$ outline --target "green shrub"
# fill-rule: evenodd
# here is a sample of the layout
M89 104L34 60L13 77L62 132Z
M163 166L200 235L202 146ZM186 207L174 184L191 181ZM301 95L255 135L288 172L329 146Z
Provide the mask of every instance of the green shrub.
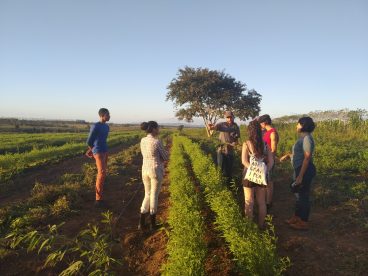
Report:
M71 209L70 206L70 202L68 201L66 195L59 197L51 207L50 210L52 215L57 216L63 216L68 213L69 213Z

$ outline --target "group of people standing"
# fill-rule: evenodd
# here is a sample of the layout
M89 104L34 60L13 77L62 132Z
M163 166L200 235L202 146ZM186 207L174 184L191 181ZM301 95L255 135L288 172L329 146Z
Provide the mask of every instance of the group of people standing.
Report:
M241 162L244 167L242 181L245 203L245 215L252 220L255 200L258 206L258 224L260 228L264 228L265 218L271 207L274 187L274 171L276 160L277 147L279 140L278 131L273 127L271 117L267 114L261 116L250 122L247 128L248 137L242 144ZM291 157L294 172L292 190L296 197L296 205L294 215L286 221L293 229L302 230L307 230L310 208L309 198L312 181L317 172L313 163L313 157L315 145L311 134L316 126L310 117L303 117L298 120L297 129L299 137L293 147L292 152L280 157L281 162ZM145 230L148 225L151 230L156 228L156 217L159 195L164 175L164 162L168 160L168 153L158 138L159 134L159 125L154 121L141 123L141 129L145 131L147 135L141 139L140 145L143 158L142 171L142 179L145 191L145 195L140 209L139 230ZM100 121L92 125L87 141L88 149L85 155L95 159L97 168L95 207L106 207L103 195L103 189L107 166L107 139L110 127L105 123L110 120L110 112L105 108L100 108L99 113ZM213 125L209 125L210 130L219 132L220 145L217 150L217 164L221 169L224 177L230 182L232 175L235 151L236 146L239 145L240 129L234 120L234 114L230 111L225 111L226 121ZM250 170L252 160L258 160L265 165L265 183L260 184L249 180L246 176L247 170ZM149 224L146 223L149 216Z
M140 209L139 230L145 230L148 225L151 230L157 228L156 217L158 203L158 199L164 175L164 162L168 160L168 153L158 138L159 132L159 126L157 122L153 121L141 123L141 129L145 131L147 136L141 139L140 146L143 158L142 171L142 180L144 185L145 195ZM109 127L106 123L110 120L110 115L109 110L105 108L101 108L98 113L100 120L91 126L90 132L87 141L88 148L86 154L90 158L94 158L96 163L97 173L95 191L95 206L99 208L107 207L104 197L103 189L106 176L108 155L107 139L109 132ZM149 225L145 224L149 214Z
M244 194L245 208L245 215L253 220L253 212L255 200L257 202L258 208L258 224L260 228L264 228L265 216L269 213L272 206L274 185L274 173L277 156L277 148L279 141L279 136L277 130L272 125L272 121L269 115L265 114L257 118L249 123L247 129L247 139L242 143L241 162L244 167L242 177L242 183ZM296 129L299 137L292 148L292 152L286 154L279 159L282 162L290 157L294 171L292 187L292 191L295 195L296 199L296 204L294 214L290 219L285 221L290 227L297 230L307 230L310 210L310 193L312 181L316 174L316 170L313 161L314 148L315 148L314 140L311 134L316 126L311 117L303 117L298 120ZM239 144L240 134L239 126L235 123L232 111L225 111L226 122L222 122L215 125L209 125L209 128L220 132L219 137L221 144L217 150L217 164L221 169L224 176L230 181L232 176L232 171L234 160L235 148ZM248 169L250 169L252 157L265 163L266 184L261 184L250 181L245 177Z

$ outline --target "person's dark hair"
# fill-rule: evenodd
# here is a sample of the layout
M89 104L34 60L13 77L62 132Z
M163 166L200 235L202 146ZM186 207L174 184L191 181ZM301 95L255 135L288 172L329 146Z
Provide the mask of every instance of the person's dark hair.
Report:
M308 132L310 133L314 131L316 125L311 117L303 117L299 119L298 122L302 127L300 131L303 132Z
M264 115L263 115L258 118L258 122L261 123L266 123L267 125L271 125L272 123L271 117L267 114L266 114Z
M105 108L100 108L98 112L98 113L100 117L105 115L109 113L109 110Z
M262 135L262 130L260 124L257 120L254 120L250 122L248 126L248 136L250 141L252 145L254 150L254 154L258 157L261 157L264 153L264 143Z
M159 127L157 122L155 121L148 121L150 122L145 122L141 123L141 129L145 131L147 132L145 133L152 133L153 130L158 128Z

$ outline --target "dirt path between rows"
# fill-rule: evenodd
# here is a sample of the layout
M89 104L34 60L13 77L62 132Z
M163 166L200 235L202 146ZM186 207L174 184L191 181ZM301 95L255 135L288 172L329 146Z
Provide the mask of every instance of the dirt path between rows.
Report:
M82 166L86 163L94 163L94 161L87 158L83 155L80 155L75 157L69 158L56 163L48 164L30 170L22 174L17 176L11 181L11 185L6 192L0 194L0 208L9 204L15 204L15 203L25 199L30 196L30 192L35 183L38 182L47 184L51 184L57 182L59 178L63 175L67 173L72 174L79 174L82 170ZM123 150L127 146L120 146L112 148L109 152L109 154L113 155Z
M117 220L114 229L116 237L120 241L113 245L112 252L114 258L122 261L123 265L117 268L117 275L161 275L160 268L166 260L166 246L168 238L165 230L168 226L166 222L168 214L169 200L167 173L166 171L159 199L159 204L157 218L158 222L164 224L158 231L143 233L137 230L140 206L144 196L144 188L141 179L142 156L138 154L125 166L123 174L107 176L104 190L104 197L108 205L106 209L94 208L94 190L84 191L84 200L82 208L75 214L65 219L65 223L61 229L60 233L70 237L74 236L89 224L99 224L101 217L100 213L107 210L112 211L114 216ZM0 265L1 275L58 275L57 271L46 271L41 269L43 262L41 258L33 253L27 254L21 251L18 256L10 259ZM80 167L86 162L86 158L74 158L53 166L47 170L55 172L52 176L47 176L47 173L37 172L31 177L36 178L42 175L45 185L47 180L55 181L65 173L80 173ZM29 190L25 189L23 193L18 193L13 197L20 200L29 196ZM114 153L119 153L120 149L114 149ZM12 195L6 199L10 202Z
M295 197L289 190L288 184L290 180L286 174L276 179L273 208L271 213L275 216L273 220L278 238L278 246L279 254L283 256L289 256L293 264L291 268L287 271L286 275L367 275L368 267L368 232L361 227L353 226L346 228L335 228L333 221L339 220L343 220L350 214L342 212L334 212L332 208L324 208L316 206L312 206L308 231L297 231L290 228L284 221L290 217L293 213L295 201ZM314 186L319 184L315 181Z
M168 229L167 221L169 205L169 193L168 188L169 184L166 170L164 179L159 197L159 201L157 217L157 221L160 226L159 230L151 232L148 230L144 232L137 230L140 208L144 195L143 183L137 195L130 205L128 210L124 213L118 225L121 230L121 245L123 249L123 258L128 267L128 269L124 275L161 275L161 266L165 263L167 258L166 251L166 246L168 239L166 232Z

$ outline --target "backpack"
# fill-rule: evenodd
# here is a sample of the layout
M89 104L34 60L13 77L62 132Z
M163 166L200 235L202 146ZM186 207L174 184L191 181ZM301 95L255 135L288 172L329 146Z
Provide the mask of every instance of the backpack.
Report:
M244 179L260 185L267 185L267 166L264 160L265 159L264 157L258 158L256 156L254 153L250 152L250 148L248 144L247 142L247 144L250 155L249 161L250 165L246 172Z

